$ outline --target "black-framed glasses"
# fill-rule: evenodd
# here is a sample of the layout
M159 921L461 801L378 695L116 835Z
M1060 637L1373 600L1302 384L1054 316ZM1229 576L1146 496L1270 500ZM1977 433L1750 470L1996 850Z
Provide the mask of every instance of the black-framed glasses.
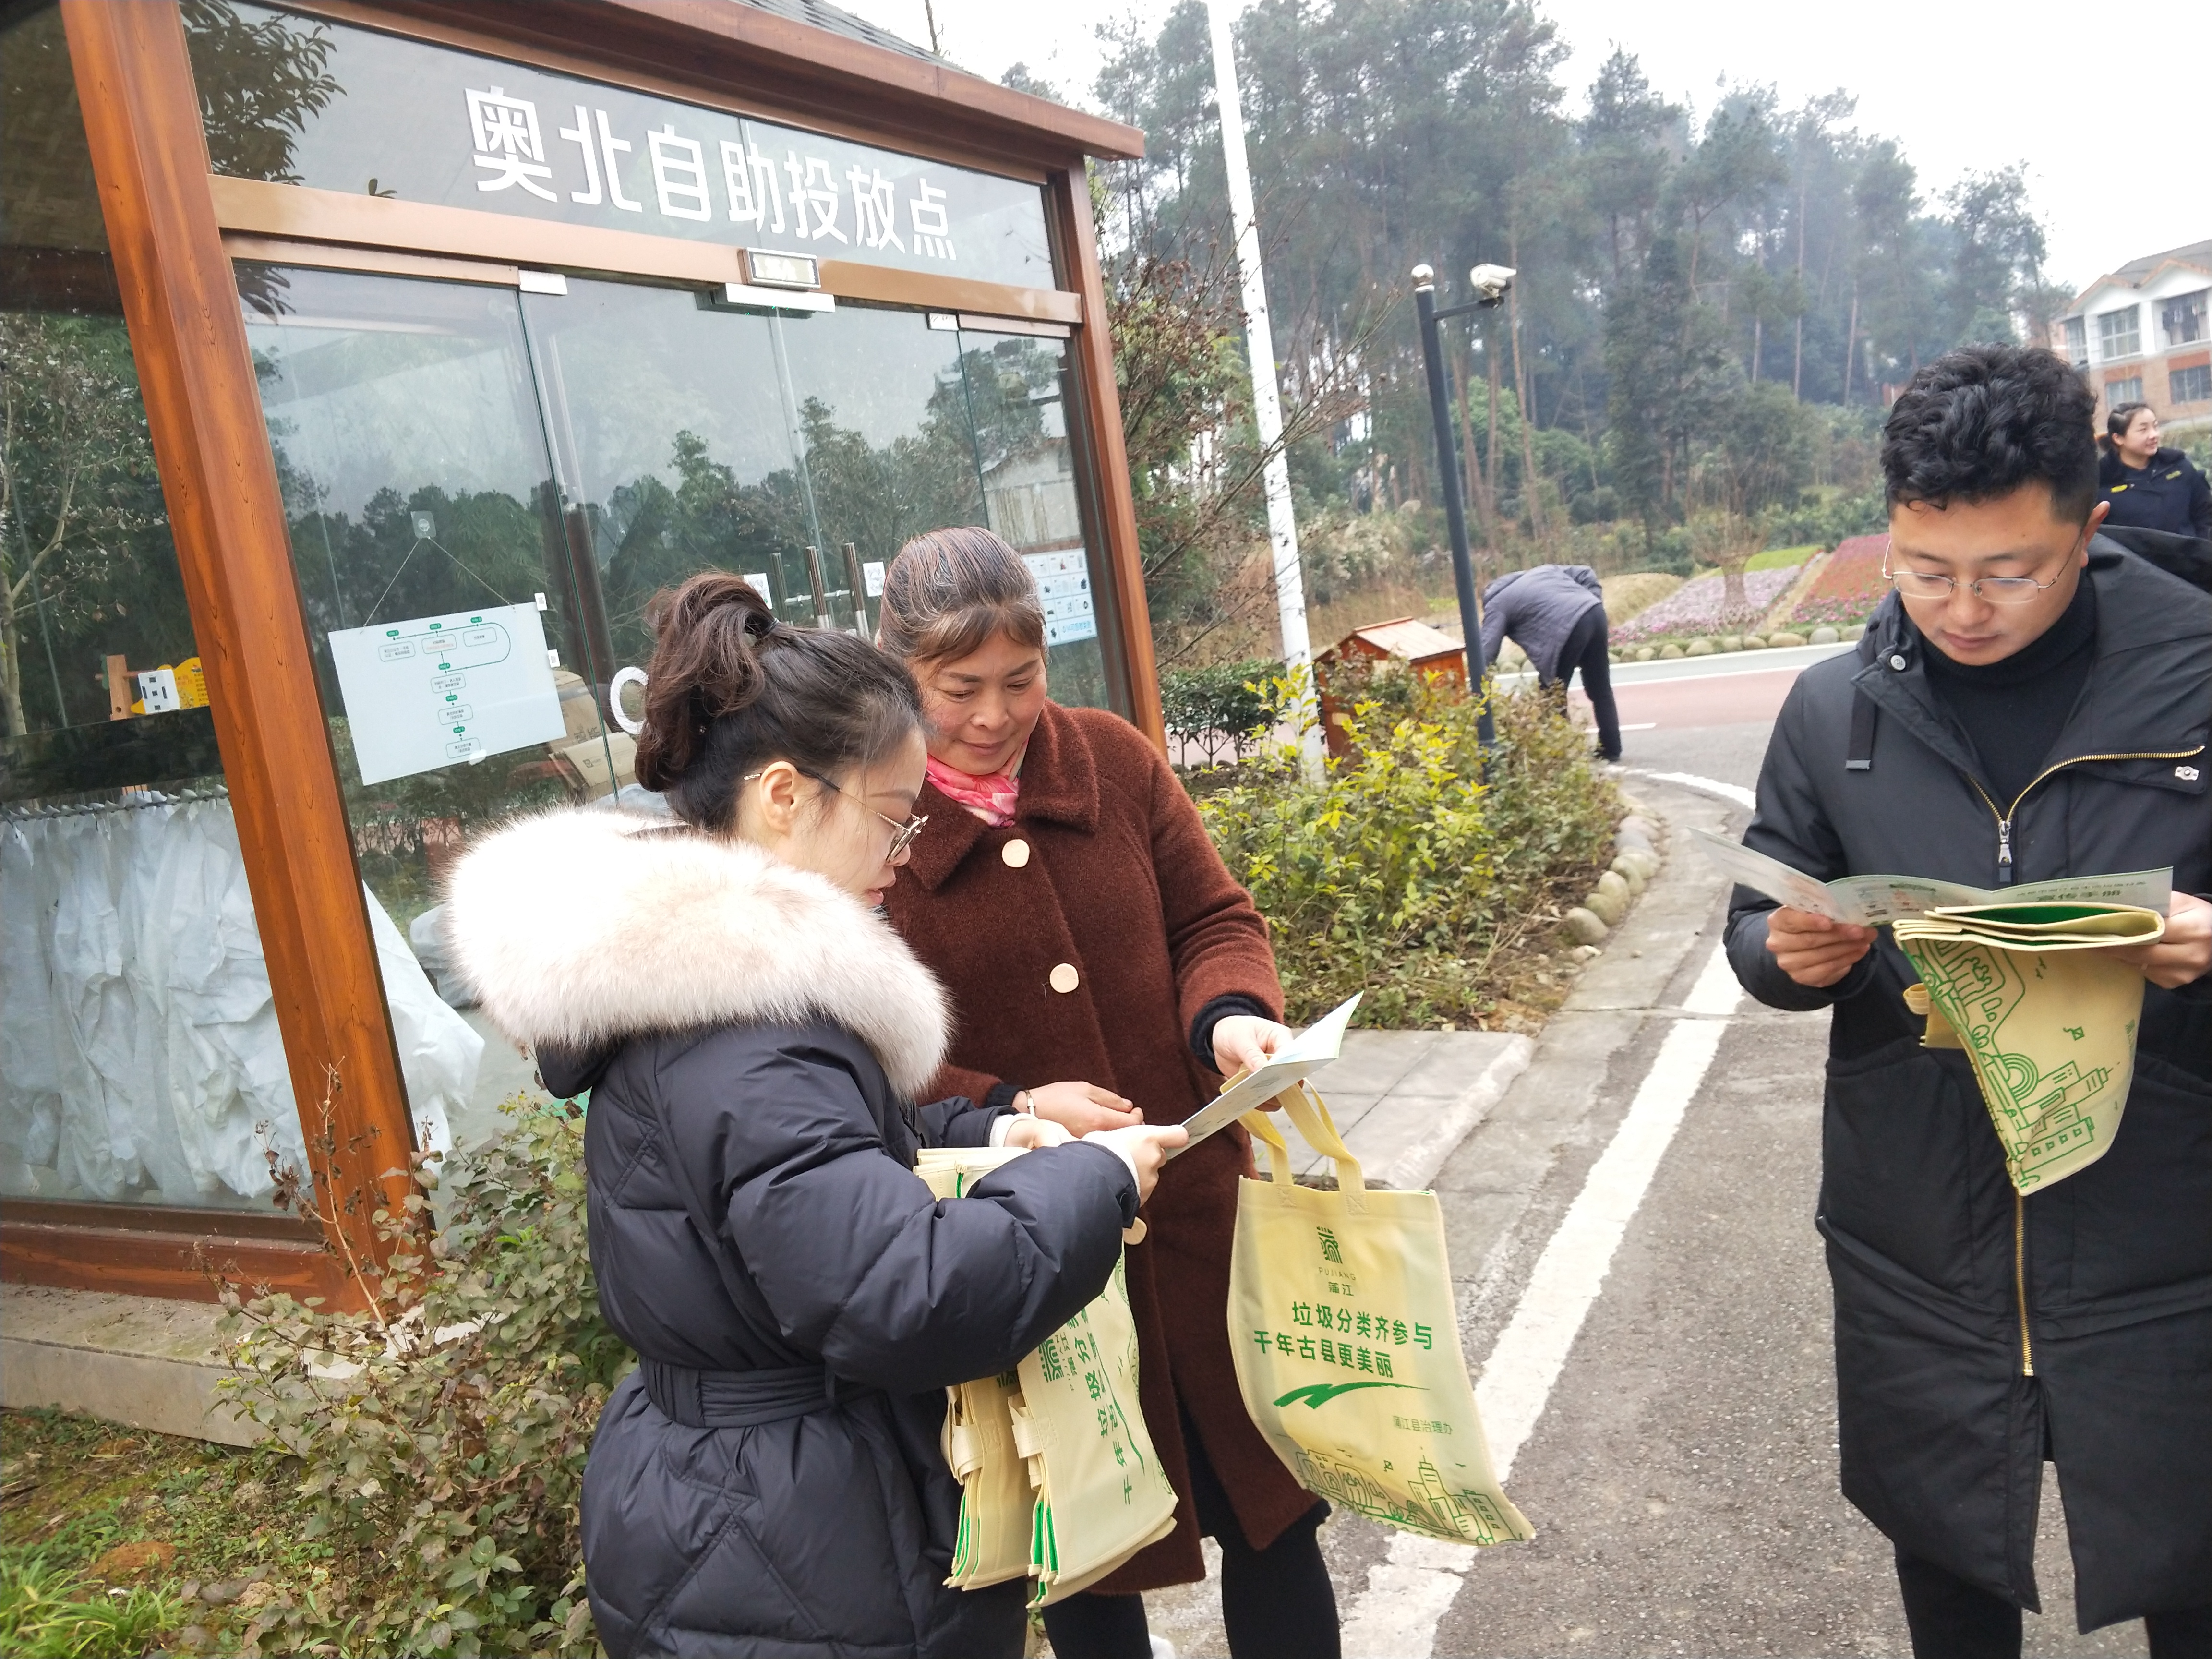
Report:
M903 822L878 811L860 798L852 796L830 777L794 764L793 769L836 794L857 800L866 810L891 828L894 832L885 855L886 862L895 862L909 849L928 821L927 815L914 815ZM744 775L744 781L749 781L763 775L763 769Z
M1963 584L1974 596L1993 605L2006 605L2027 604L2061 580L2056 576L2047 582L2024 576L1992 576L1970 580ZM1892 550L1886 546L1881 574L1905 596L1930 599L1948 599L1961 583L1955 576L1891 568Z

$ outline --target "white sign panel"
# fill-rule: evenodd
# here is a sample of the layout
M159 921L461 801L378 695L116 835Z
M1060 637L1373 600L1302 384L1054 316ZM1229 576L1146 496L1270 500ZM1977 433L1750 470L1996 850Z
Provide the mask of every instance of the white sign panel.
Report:
M539 613L534 606L518 605L332 632L328 635L362 783L367 785L551 741L566 734Z
M1054 646L1097 637L1097 630L1086 554L1079 548L1023 555L1036 582L1046 619L1048 646Z

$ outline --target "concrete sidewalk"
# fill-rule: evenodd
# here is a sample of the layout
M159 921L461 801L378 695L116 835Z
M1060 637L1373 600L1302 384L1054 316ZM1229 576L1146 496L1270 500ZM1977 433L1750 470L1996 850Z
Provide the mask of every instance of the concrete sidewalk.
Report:
M1346 1035L1340 1058L1312 1079L1341 1136L1370 1184L1401 1189L1425 1188L1456 1146L1477 1126L1528 1063L1534 1048L1531 1037L1516 1034L1411 1030L1355 1030ZM1333 1174L1333 1163L1310 1147L1280 1114L1277 1120L1291 1152L1294 1172L1301 1176ZM1265 1150L1255 1146L1262 1174L1267 1169Z

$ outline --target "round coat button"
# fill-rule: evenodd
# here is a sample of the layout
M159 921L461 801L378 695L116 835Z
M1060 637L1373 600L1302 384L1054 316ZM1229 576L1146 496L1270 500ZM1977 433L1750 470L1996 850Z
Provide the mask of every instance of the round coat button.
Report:
M1891 655L1889 665L1894 671L1902 672L1907 667L1907 659L1902 653Z
M1002 845L1001 854L1003 861L1008 867L1018 870L1025 867L1030 860L1031 850L1030 844L1024 839L1013 837Z
M1062 994L1073 993L1079 982L1079 975L1077 969L1071 963L1063 963L1053 967L1048 976L1048 982L1054 991Z

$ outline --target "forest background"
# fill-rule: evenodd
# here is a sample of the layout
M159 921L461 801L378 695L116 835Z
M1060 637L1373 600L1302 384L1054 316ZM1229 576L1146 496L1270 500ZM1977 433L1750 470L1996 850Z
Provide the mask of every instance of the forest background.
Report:
M1835 544L1883 525L1875 451L1885 405L1920 363L1964 341L2042 338L2070 295L2045 270L2045 240L2018 165L1966 176L1931 199L1896 141L1859 129L1847 91L1784 108L1771 88L1723 82L1711 108L1694 112L1654 92L1632 52L1618 47L1585 91L1563 83L1567 49L1538 6L1509 0L1261 0L1235 25L1237 59L1285 408L1285 441L1317 648L1356 623L1449 607L1434 441L1407 273L1424 262L1439 271L1439 303L1454 304L1477 261L1519 270L1506 306L1443 325L1479 577L1546 560L1591 564L1602 574L1741 567L1761 549ZM1184 671L1276 653L1271 581L1205 9L1186 0L1152 33L1133 20L1099 31L1105 61L1085 100L1146 132L1147 155L1094 172L1152 616L1164 667ZM1066 97L1017 64L1003 78L1020 89Z

